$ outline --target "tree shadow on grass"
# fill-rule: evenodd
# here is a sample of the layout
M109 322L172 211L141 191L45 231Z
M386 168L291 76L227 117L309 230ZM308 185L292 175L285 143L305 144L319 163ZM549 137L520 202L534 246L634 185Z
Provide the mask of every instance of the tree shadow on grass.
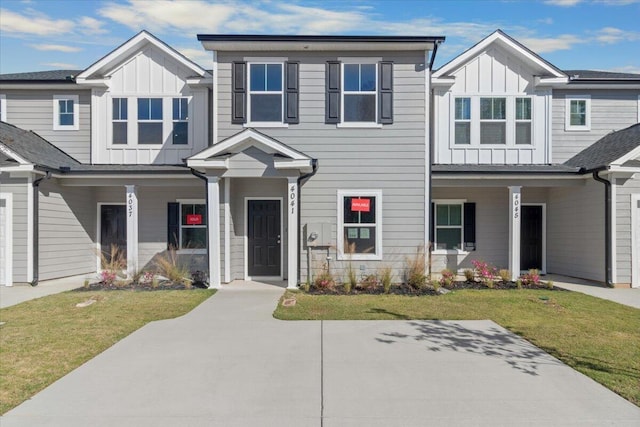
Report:
M435 352L449 351L470 353L502 360L514 369L529 375L536 376L541 365L561 365L562 363L545 352L512 333L496 325L488 328L466 327L464 323L449 321L412 321L401 323L403 331L381 333L383 337L375 338L380 343L393 344L408 340L424 342L428 351Z

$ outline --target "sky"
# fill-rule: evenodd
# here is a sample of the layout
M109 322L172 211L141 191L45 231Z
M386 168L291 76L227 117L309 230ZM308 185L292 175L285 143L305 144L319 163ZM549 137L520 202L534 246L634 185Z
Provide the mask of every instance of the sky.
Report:
M266 0L244 1L178 0L136 0L104 1L78 0L0 0L0 74L57 69L84 69L142 30L148 31L205 68L211 68L211 57L196 39L196 34L309 34L445 36L446 40L436 55L435 68L441 66L497 29L502 30L561 69L588 69L640 73L640 0L508 0L496 1L486 0L446 1L424 0Z

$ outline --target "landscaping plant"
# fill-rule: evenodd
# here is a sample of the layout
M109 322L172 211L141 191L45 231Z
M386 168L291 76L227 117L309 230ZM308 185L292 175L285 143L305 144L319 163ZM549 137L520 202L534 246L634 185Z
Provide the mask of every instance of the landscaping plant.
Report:
M441 271L441 277L439 281L439 285L449 288L452 287L453 284L455 280L455 273L449 269L445 269Z
M392 268L388 266L381 268L379 274L381 284L382 282L383 289L385 294L388 294L390 291L392 283L392 278L393 276L392 272Z
M410 257L405 258L405 267L406 281L408 285L415 289L423 289L427 282L426 267L426 260L423 246L416 249L416 254Z

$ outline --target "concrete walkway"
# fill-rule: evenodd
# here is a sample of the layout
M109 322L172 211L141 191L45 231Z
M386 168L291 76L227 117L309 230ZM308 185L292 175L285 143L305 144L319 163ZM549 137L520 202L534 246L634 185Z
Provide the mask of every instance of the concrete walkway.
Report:
M83 286L85 279L88 278L95 281L96 274L87 274L51 280L42 281L35 287L27 284L8 286L0 286L0 308L4 308L30 300L70 290Z
M556 286L573 291L579 292L600 298L616 302L625 305L640 309L640 288L608 288L600 285L594 282L555 274L544 275L543 280L552 280Z
M273 319L271 314L283 290L276 286L238 282L226 287L182 318L150 323L2 417L2 427L43 425L50 426L387 426L504 426L545 425L564 426L639 425L639 408L490 321L446 322L412 321L312 321L286 322Z

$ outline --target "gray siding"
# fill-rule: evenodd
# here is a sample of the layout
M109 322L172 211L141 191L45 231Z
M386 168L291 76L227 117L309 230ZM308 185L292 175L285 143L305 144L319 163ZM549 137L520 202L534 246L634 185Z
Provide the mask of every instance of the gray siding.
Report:
M57 90L2 90L6 96L7 114L7 122L24 129L34 131L45 139L58 147L77 160L83 163L90 163L91 111L91 94L89 90L81 91ZM53 95L62 94L79 95L79 130L53 130Z
M28 242L27 238L28 216L27 200L28 194L28 183L26 178L10 178L8 173L0 173L0 192L13 194L13 270L13 279L14 284L27 282L27 250Z
M552 106L552 163L562 163L589 146L610 132L625 128L638 122L638 100L639 90L583 90L576 89L572 90L554 90ZM591 95L591 131L565 131L565 98L566 94L577 95Z
M632 215L631 194L640 194L640 178L625 180L617 178L616 197L616 234L615 238L616 262L616 267L617 275L616 282L622 284L630 284L632 279L631 263L632 257L631 223Z
M58 185L57 180L43 181L39 188L40 192L39 209L39 279L44 280L94 272L96 267L95 258L95 228L96 214L91 187L66 187Z
M548 233L548 272L598 281L605 281L604 252L604 185L591 179L587 179L584 187L556 188L550 189L549 194L548 219L547 223Z

